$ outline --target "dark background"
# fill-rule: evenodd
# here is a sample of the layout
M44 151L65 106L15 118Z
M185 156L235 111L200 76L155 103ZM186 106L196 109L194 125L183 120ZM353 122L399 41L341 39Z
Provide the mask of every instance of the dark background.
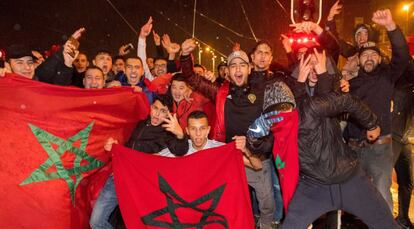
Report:
M106 0L75 0L71 1L53 0L0 0L0 48L17 43L24 43L42 51L48 49L54 44L61 44L78 28L84 26L87 30L81 40L81 50L92 57L98 49L107 49L116 53L119 46L130 42L136 45L137 37L136 33L132 31ZM257 38L271 41L275 46L274 55L276 59L281 60L285 58L279 39L281 33L287 31L290 20L275 0L197 0L197 8L199 12L244 36L240 37L219 26L208 19L197 15L195 36L215 49L219 62L221 56L217 53L229 54L232 46L231 41L240 42L244 50L249 51L255 43L243 13L240 2L244 5L247 14ZM180 43L186 38L191 37L194 0L110 0L137 31L151 15L154 19L154 28L159 34L169 33L173 41ZM364 17L365 22L371 22L370 18L374 9L386 7L391 7L395 19L403 28L405 24L405 15L401 10L403 0L342 0L345 4L343 13L338 19L338 29L344 37L350 40L355 17ZM330 6L336 1L332 0L323 0L324 13L323 18L327 17ZM147 41L149 57L154 54L152 35ZM211 65L211 54L203 53L203 64ZM279 0L286 9L290 14L290 0ZM414 16L410 16L410 20L413 21Z

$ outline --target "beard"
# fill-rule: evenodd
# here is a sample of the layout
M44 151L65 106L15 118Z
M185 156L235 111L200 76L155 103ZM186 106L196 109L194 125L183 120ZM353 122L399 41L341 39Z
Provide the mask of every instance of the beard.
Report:
M368 73L373 72L376 68L378 65L379 64L371 60L369 60L365 62L363 66L363 70Z

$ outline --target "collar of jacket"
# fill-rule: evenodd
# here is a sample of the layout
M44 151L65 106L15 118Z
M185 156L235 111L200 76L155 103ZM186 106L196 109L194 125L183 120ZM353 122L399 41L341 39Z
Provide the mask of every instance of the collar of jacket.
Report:
M145 75L142 75L140 81L134 86L138 86L141 87L146 86L145 83ZM125 85L128 86L132 86L128 81L128 79L126 75L124 73L124 75L126 79Z
M261 77L269 77L274 74L273 73L273 72L269 70L260 71L252 70L250 76L250 78Z
M249 94L250 92L250 86L247 84L242 86L238 86L233 84L230 84L230 94L238 96L245 95Z

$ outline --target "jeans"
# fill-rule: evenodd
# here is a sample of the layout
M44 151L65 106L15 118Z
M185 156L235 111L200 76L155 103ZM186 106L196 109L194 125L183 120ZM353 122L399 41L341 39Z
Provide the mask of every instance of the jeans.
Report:
M399 228L393 218L392 214L382 196L367 177L361 169L355 175L345 182L337 184L320 184L309 178L301 175L300 177L296 191L289 205L289 209L285 219L281 227L283 229L306 229L316 218L325 213L334 210L341 209L358 217L371 228L380 229L390 229Z
M111 214L118 204L115 188L113 175L111 175L106 182L93 208L92 214L89 222L92 229L112 229L113 227L108 221Z
M274 194L274 198L276 203L276 207L274 217L274 221L279 222L282 220L283 216L283 200L282 198L280 185L278 175L276 172L276 168L272 163L271 176L272 174L272 179Z
M386 201L392 213L393 210L393 204L391 192L390 190L392 182L393 159L392 144L390 143L388 144L376 144L368 145L364 147L360 148L354 148L360 157L361 167L372 180L375 186L381 194Z
M398 189L398 207L399 205L398 214L398 218L403 221L410 222L408 214L410 205L411 198L411 194L413 189L413 174L412 157L411 152L413 145L409 144L404 144L396 140L393 140L394 166L396 173L397 177Z
M255 191L258 202L258 206L260 213L260 217L259 222L260 228L264 229L271 228L272 223L274 218L275 211L275 207L276 203L275 202L273 189L272 184L271 172L272 166L272 161L270 159L262 161L264 166L260 171L256 171L246 167L246 174L248 183Z

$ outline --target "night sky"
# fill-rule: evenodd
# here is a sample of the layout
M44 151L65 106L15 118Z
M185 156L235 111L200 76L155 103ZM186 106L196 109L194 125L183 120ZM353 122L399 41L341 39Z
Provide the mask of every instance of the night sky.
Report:
M0 0L0 48L15 43L25 43L36 49L43 50L47 49L53 44L62 44L73 31L80 27L84 26L87 30L81 40L81 50L92 56L98 49L107 49L115 53L121 44L131 43L136 44L137 36L115 11L108 2L109 0L74 0L70 1L52 0ZM255 43L242 10L240 2L242 3L255 33L258 38L268 40L275 44L274 56L278 59L284 59L284 55L279 41L280 33L287 31L290 20L275 0L197 0L197 10L210 19L197 15L195 36L227 56L231 50L232 42L236 41L242 44L242 49L249 51ZM159 34L169 33L173 41L180 43L186 38L191 37L194 0L110 0L126 19L137 31L151 15L154 19L154 28ZM344 37L350 38L353 25L353 18L357 16L369 18L373 9L387 5L396 8L400 0L343 0L345 4L344 14L340 18L339 28L343 33ZM335 0L324 0L324 18ZM152 35L147 41L149 56L154 54ZM290 0L279 0L289 13L290 5ZM236 32L233 33L212 22L216 21ZM204 54L203 58L210 59L212 54Z

